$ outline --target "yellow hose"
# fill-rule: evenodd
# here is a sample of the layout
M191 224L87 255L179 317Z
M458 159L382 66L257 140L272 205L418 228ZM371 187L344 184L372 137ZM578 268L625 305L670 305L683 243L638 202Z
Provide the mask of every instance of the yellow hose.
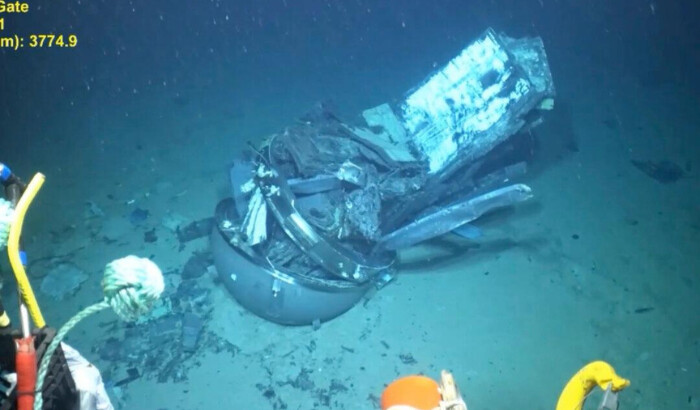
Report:
M597 384L601 389L606 390L609 384L612 384L612 391L617 392L629 386L630 381L618 376L612 366L605 362L601 361L594 361L581 368L569 381L562 392L557 403L556 410L581 410L587 396Z
M44 182L45 177L42 173L37 173L27 186L16 206L14 219L11 225L8 240L8 252L11 266L13 270L21 297L27 307L31 317L36 327L43 328L46 324L35 297L20 257L19 241L26 211Z

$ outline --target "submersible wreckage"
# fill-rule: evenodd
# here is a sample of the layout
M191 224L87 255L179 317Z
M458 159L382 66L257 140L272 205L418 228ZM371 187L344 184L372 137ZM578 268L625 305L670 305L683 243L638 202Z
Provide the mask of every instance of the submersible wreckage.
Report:
M398 104L385 104L363 111L363 125L347 124L321 105L294 124L266 139L263 145L233 159L230 169L231 196L217 204L211 241L216 269L224 284L239 303L261 317L284 325L310 325L329 320L348 310L374 286L382 286L394 277L397 251L450 232L469 237L479 236L479 229L470 223L488 212L529 199L533 195L529 186L512 181L526 172L526 161L532 139L531 129L541 123L543 112L552 108L555 91L542 40L537 37L515 39L488 29L454 58L405 95Z

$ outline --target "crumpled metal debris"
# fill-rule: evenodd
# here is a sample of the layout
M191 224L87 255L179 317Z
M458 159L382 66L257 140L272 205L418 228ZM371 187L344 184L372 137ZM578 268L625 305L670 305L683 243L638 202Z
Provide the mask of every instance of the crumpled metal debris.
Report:
M400 104L381 104L362 113L366 124L346 124L321 104L299 122L273 135L256 152L236 161L231 170L232 195L242 219L232 242L249 246L245 252L257 252L269 263L349 281L363 282L384 276L392 265L375 261L393 257L394 251L456 229L467 237L479 236L478 229L466 224L495 209L529 199L532 195L530 188L511 181L526 171L525 161L532 147L531 129L541 122L541 111L551 109L555 91L542 41L538 38L514 39L488 29L453 59L408 93Z

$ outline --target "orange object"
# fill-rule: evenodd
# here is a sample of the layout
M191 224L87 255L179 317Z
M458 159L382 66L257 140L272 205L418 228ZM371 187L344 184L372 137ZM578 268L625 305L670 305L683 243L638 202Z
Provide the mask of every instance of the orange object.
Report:
M417 375L411 375L396 380L389 384L382 394L381 401L381 410L388 410L395 406L408 406L420 410L431 410L440 407L441 396L439 384L434 380L425 376Z
M17 341L16 362L17 384L17 410L32 410L34 405L35 395L35 388L37 376L37 367L36 354L33 337L22 338Z

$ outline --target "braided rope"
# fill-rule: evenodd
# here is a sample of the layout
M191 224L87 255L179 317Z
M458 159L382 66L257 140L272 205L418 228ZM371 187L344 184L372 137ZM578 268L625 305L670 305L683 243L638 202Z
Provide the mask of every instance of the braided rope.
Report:
M43 404L43 396L41 392L45 378L49 368L50 361L59 345L69 331L76 325L85 318L93 314L110 307L109 301L105 300L88 307L84 309L63 325L50 344L43 356L37 373L36 394L34 405L34 410L42 410Z

